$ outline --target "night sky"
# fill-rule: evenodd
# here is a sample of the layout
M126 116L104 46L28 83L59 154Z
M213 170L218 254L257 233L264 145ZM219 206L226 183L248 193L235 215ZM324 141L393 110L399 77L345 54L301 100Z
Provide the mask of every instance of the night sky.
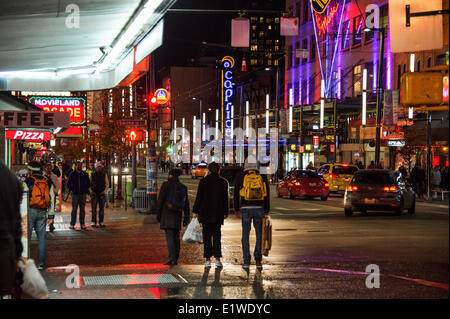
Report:
M238 17L238 14L218 13L175 13L167 12L164 18L165 22L164 29L164 41L162 46L156 51L155 60L157 70L165 66L176 66L187 65L191 57L197 58L205 48L200 42L205 41L211 44L217 44L220 46L209 46L208 49L218 50L222 50L221 45L229 46L231 42L231 19ZM272 9L284 9L284 1L278 0L262 0L258 1L254 0L230 0L226 1L222 0L178 0L171 8L176 9L222 9L227 10L240 9ZM228 48L223 48L224 53Z

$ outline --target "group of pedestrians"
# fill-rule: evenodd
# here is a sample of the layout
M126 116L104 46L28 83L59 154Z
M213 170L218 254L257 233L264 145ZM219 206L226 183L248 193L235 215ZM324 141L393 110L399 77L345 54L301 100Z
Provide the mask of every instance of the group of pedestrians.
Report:
M222 261L221 228L229 213L229 188L228 181L220 176L220 164L213 162L208 165L209 174L200 181L192 212L192 217L197 219L202 226L203 240L203 254L206 269L211 267L211 258L215 257L215 267L223 267ZM246 163L243 172L236 176L234 192L234 202L235 216L242 219L242 237L243 269L248 270L251 262L251 257L249 243L249 238L252 221L256 232L256 240L254 252L255 265L260 271L262 268L262 252L261 248L262 234L262 221L264 217L269 215L270 203L269 185L266 176L260 174L257 165ZM187 226L190 221L190 206L186 187L178 180L182 170L172 169L168 175L168 180L162 184L157 203L157 219L160 224L160 228L165 231L169 260L165 265L173 266L177 264L180 253L180 235L181 225Z

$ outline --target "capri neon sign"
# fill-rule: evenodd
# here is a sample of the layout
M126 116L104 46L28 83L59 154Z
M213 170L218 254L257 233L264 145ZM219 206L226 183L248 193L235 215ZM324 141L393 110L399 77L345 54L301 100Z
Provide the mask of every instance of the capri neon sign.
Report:
M225 56L221 61L222 65L222 131L224 131L226 137L232 137L232 115L231 117L232 101L234 92L233 85L234 87L233 77L233 73L232 69L234 66L235 62L233 58L229 56Z

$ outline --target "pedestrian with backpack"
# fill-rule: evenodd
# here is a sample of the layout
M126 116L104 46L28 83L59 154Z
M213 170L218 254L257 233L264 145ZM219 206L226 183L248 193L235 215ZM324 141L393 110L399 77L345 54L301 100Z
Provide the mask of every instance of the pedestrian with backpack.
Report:
M215 267L222 267L221 256L222 258L221 247L221 227L224 223L224 219L228 218L229 204L229 199L228 195L229 189L229 185L227 180L219 176L220 164L213 162L208 165L209 174L200 181L195 202L193 208L193 218L198 218L200 223L202 224L203 232L204 258L206 259L205 266L207 268L211 267L211 256L214 256L216 260Z
M80 211L80 227L82 230L86 230L85 221L85 215L86 195L88 194L90 186L90 181L89 176L86 172L82 170L82 162L78 162L76 166L76 170L72 171L68 177L67 186L72 193L72 205L71 220L69 228L71 229L75 229L77 214L78 206Z
M32 161L28 167L31 172L30 176L26 178L25 182L29 190L30 197L29 202L29 215L28 234L30 239L33 229L34 229L36 233L38 241L37 264L37 268L43 270L46 266L46 225L52 223L54 216L54 210L52 209L51 192L53 192L53 186L52 181L44 176L41 166L37 161Z
M254 252L255 262L258 270L262 270L262 222L264 217L268 217L270 206L270 194L268 181L266 175L261 175L258 168L257 164L250 163L246 160L243 172L236 176L234 194L235 217L242 218L242 242L243 258L244 262L242 268L248 272L250 266L251 258L249 247L249 237L252 221L255 229L256 237L256 242Z
M166 239L169 257L169 261L164 264L172 266L177 265L180 249L180 233L182 221L183 218L183 226L189 225L190 215L189 201L187 191L187 187L179 181L179 176L183 173L178 169L171 169L168 174L168 180L162 184L157 201L157 219L160 224L160 229L164 230L166 234Z

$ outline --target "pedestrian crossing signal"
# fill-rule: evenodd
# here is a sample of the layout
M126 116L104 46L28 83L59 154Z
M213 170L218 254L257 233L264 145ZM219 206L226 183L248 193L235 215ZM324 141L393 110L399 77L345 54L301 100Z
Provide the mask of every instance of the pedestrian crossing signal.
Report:
M127 136L128 136L128 140L132 142L139 142L143 141L143 131L141 130L135 129L131 129L130 131L129 129Z

